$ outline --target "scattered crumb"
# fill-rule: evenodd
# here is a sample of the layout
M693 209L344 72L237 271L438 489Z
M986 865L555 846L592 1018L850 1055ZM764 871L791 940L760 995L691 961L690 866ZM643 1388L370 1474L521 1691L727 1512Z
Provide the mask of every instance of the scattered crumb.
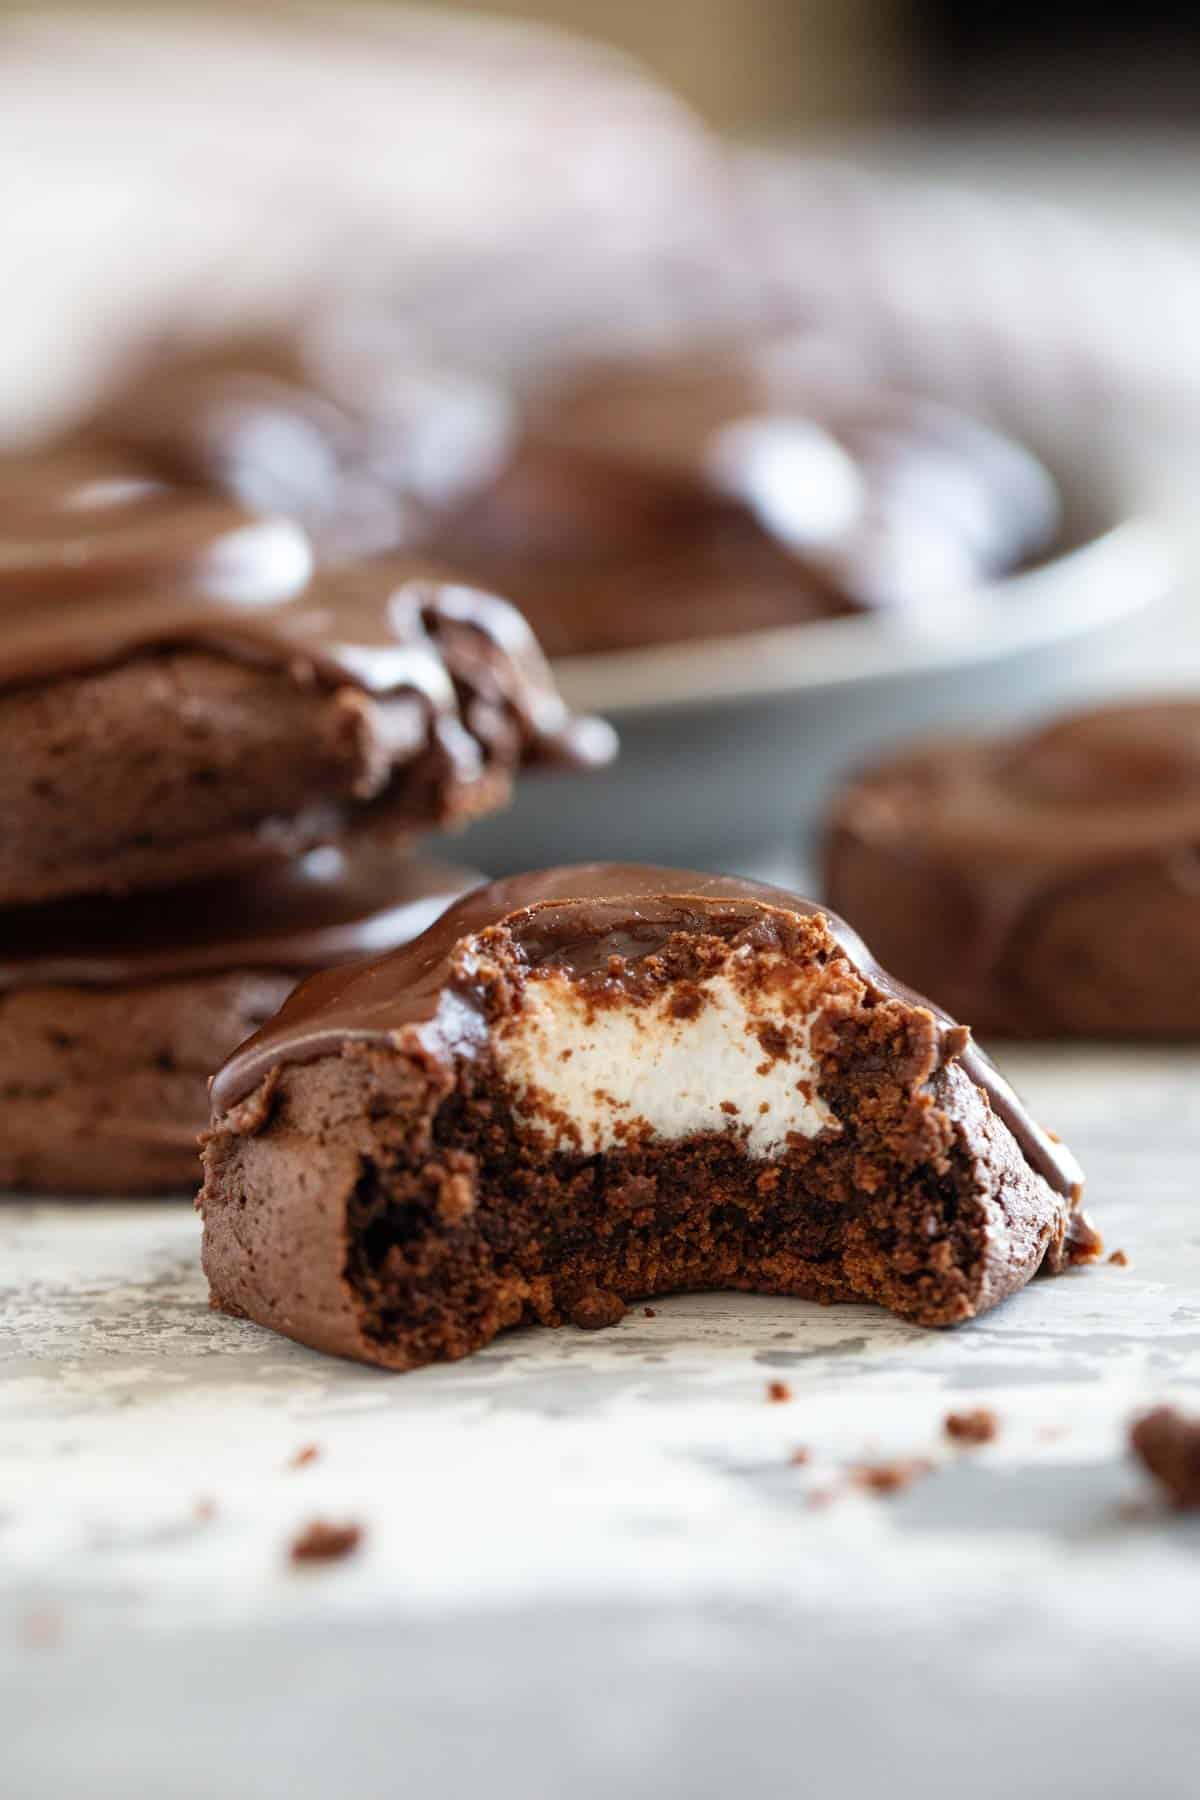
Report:
M811 1459L811 1452L805 1447L798 1447L792 1452L789 1460L793 1466L805 1466Z
M1067 1230L1065 1246L1068 1261L1073 1265L1094 1261L1103 1253L1104 1245L1102 1237L1085 1212L1078 1210L1072 1214Z
M319 1459L322 1454L320 1447L312 1442L299 1448L290 1459L289 1466L293 1468L302 1468L310 1465Z
M1161 1406L1133 1421L1128 1438L1132 1450L1166 1491L1173 1504L1180 1509L1200 1508L1200 1418L1187 1416L1172 1407Z
M1157 1503L1145 1498L1132 1498L1120 1502L1115 1510L1117 1516L1122 1522L1134 1524L1146 1522L1158 1516L1159 1510Z
M297 1564L340 1560L354 1553L360 1545L363 1537L363 1527L354 1523L334 1524L321 1520L314 1520L293 1541L290 1548L290 1560Z
M45 1607L36 1609L25 1616L20 1628L21 1641L30 1648L43 1649L53 1648L61 1643L63 1635L63 1615L55 1608Z
M594 1289L578 1298L570 1313L571 1321L577 1328L588 1331L599 1330L616 1325L625 1316L625 1303L614 1293L598 1289Z
M910 1458L857 1466L852 1472L853 1484L867 1491L882 1495L903 1491L917 1479L932 1472L934 1465L930 1460L923 1458Z
M202 1497L196 1500L193 1509L193 1515L197 1520L206 1522L212 1520L217 1514L217 1504L211 1497Z
M1112 1251L1107 1260L1109 1264L1121 1267L1125 1267L1129 1266L1129 1258L1126 1252L1119 1248Z
M643 1309L644 1316L647 1318L655 1318L657 1315L656 1309L646 1305Z
M978 1408L963 1412L951 1412L945 1418L944 1429L947 1436L958 1444L980 1445L993 1441L998 1434L999 1425L996 1414L988 1408Z
M810 1491L807 1497L807 1506L814 1510L823 1509L831 1504L835 1496L833 1490L826 1488L817 1488Z
M789 1402L792 1398L792 1393L789 1385L781 1380L772 1380L767 1383L766 1396L768 1401L774 1403L782 1403Z

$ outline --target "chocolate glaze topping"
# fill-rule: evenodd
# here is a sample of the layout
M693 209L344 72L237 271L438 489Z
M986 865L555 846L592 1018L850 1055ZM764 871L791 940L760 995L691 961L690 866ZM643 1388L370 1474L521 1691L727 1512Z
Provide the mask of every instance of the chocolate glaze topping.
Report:
M387 952L419 935L456 896L484 881L474 870L424 857L398 854L396 847L361 833L336 847L323 847L293 861L240 877L233 876L172 888L168 894L148 891L112 899L94 896L0 913L0 991L37 985L111 986L243 969L309 972L350 959Z
M594 651L767 627L855 610L918 607L961 593L1028 559L1048 543L1057 524L1057 501L1051 478L1033 456L1012 441L954 411L896 393L830 394L773 369L767 357L734 352L702 358L648 360L589 371L531 413L524 436L497 480L449 517L438 540L482 581L517 585L551 654Z
M516 721L526 760L605 761L612 755L612 734L595 720L571 720L525 619L502 599L432 577L413 559L381 560L325 572L310 580L311 559L303 532L289 520L262 519L200 489L170 486L147 475L144 465L99 447L79 446L60 453L12 460L0 486L0 688L95 670L159 648L197 648L285 668L298 680L357 687L374 696L414 696L414 739L431 718L448 754L462 762L478 758L477 744Z
M385 1044L412 1027L429 1055L469 1054L484 1037L483 1024L456 959L462 941L502 922L512 929L525 959L535 966L549 960L580 973L595 969L602 954L637 955L674 930L700 930L713 921L727 925L731 914L746 925L774 911L804 917L821 915L857 972L879 994L927 1009L942 1028L943 1058L958 1061L969 1078L988 1095L994 1110L1011 1131L1029 1164L1057 1193L1073 1199L1082 1188L1082 1174L1072 1155L1040 1128L987 1056L948 1015L886 974L850 927L825 907L785 890L736 878L663 868L602 863L540 871L496 882L465 896L410 945L376 960L322 973L301 984L272 1021L238 1050L216 1075L212 1091L215 1116L235 1105L280 1063L313 1061L351 1042Z
M311 551L302 530L288 519L253 513L217 494L183 489L163 480L152 462L123 452L79 443L31 454L0 456L0 656L8 639L34 641L54 625L49 610L89 609L96 595L132 591L150 605L169 593L196 603L228 596L229 605L252 607L288 599L305 585L312 569Z
M150 458L170 479L201 483L257 511L282 513L304 526L323 564L411 547L427 532L430 512L450 505L492 475L507 446L512 411L497 388L399 357L372 358L366 380L349 359L326 356L320 366L296 344L280 339L221 345L214 350L166 351L135 372L104 404L88 428L91 437Z
M971 938L956 954L964 982L984 980L1000 962L1025 920L1056 893L1097 872L1152 861L1189 893L1200 887L1200 700L1183 698L1102 707L1064 717L1018 738L943 738L888 758L849 787L833 814L829 880L835 883L839 832L930 859L970 897Z

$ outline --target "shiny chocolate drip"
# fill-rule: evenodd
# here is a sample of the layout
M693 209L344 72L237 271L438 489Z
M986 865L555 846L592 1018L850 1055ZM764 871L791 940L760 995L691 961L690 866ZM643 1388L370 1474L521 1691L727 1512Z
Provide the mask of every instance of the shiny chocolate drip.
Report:
M274 1019L236 1052L213 1080L213 1109L218 1115L245 1097L275 1066L333 1055L348 1041L387 1044L404 1028L415 1028L432 1052L468 1053L482 1035L482 1024L461 1001L449 1023L442 1004L462 942L501 922L519 931L525 955L537 959L539 929L558 960L569 959L571 941L587 945L586 958L593 963L600 942L627 944L646 923L695 932L711 917L726 919L734 911L749 924L769 910L801 917L822 916L856 972L878 993L926 1009L940 1025L944 1060L957 1060L1012 1133L1029 1165L1058 1193L1072 1199L1081 1191L1083 1175L1071 1154L1040 1128L987 1056L948 1015L886 974L848 924L815 902L774 887L736 878L637 865L597 864L540 871L499 881L466 896L410 945L383 958L314 976L296 991Z
M265 871L110 899L90 897L0 913L0 991L43 985L105 987L246 969L306 973L349 959L388 952L420 935L460 894L485 880L471 869L400 851L363 834Z
M523 759L594 764L612 756L613 735L597 721L570 719L531 630L516 609L497 597L436 578L412 558L361 563L310 578L311 560L303 532L289 520L262 519L198 488L171 487L147 474L146 466L98 447L79 445L40 456L10 458L0 477L0 625L0 688L90 672L150 651L191 647L284 668L298 681L355 686L376 697L410 695L452 758L471 765L482 743L516 723Z

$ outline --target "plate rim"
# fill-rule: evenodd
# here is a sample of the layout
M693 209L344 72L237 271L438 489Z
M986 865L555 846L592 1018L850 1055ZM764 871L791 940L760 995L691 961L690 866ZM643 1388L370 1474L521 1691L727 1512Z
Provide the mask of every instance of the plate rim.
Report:
M1175 535L1163 515L1148 512L1131 514L1061 554L1011 576L955 596L920 618L864 614L667 645L556 658L551 668L570 707L615 717L772 700L807 692L934 673L955 666L966 668L1088 636L1148 607L1168 593L1178 572Z

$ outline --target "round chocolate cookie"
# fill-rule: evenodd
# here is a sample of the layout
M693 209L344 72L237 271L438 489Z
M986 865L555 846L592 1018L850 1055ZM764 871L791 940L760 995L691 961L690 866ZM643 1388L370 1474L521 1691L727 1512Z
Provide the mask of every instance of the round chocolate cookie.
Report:
M825 863L828 896L871 940L890 967L982 1030L1000 1035L1193 1039L1200 1030L1200 700L1174 699L1098 709L1068 717L1015 739L945 739L892 755L847 783L830 816Z
M342 848L323 847L283 868L113 901L90 898L0 913L0 1187L76 1193L146 1193L189 1189L199 1180L197 1141L207 1116L207 1081L213 1069L280 1006L300 975L355 957L395 948L415 937L458 895L483 879L468 869L402 853L366 837Z
M949 409L889 391L828 393L789 376L784 350L765 346L699 357L635 362L589 370L530 410L524 432L498 476L446 516L430 544L482 583L516 591L544 646L551 655L610 651L784 626L863 610L928 609L1018 565L1049 545L1057 524L1057 499L1049 475L1033 456L1006 437Z
M844 923L798 895L746 881L677 870L599 864L544 871L492 884L465 897L407 949L310 979L213 1080L214 1123L205 1143L204 1260L215 1303L319 1348L400 1369L468 1354L518 1322L614 1324L630 1300L679 1291L741 1289L829 1301L871 1300L920 1325L953 1325L984 1311L1033 1277L1096 1256L1100 1242L1081 1210L1082 1174L1068 1151L1040 1128L964 1028L888 977Z
M312 575L308 539L290 519L261 516L201 488L171 485L148 462L98 447L74 445L42 456L8 458L0 468L0 740L13 749L0 768L0 904L13 905L86 893L112 893L200 878L295 854L371 818L398 832L463 821L505 800L513 773L525 762L607 760L614 740L597 721L570 721L526 621L503 600L427 576L413 560L376 561Z
M322 565L412 547L430 533L431 520L494 476L508 449L513 410L498 386L431 367L395 353L362 362L327 345L323 357L297 340L278 339L160 353L129 374L86 427L91 440L148 458L167 478L205 485L254 510L283 514L302 525Z

